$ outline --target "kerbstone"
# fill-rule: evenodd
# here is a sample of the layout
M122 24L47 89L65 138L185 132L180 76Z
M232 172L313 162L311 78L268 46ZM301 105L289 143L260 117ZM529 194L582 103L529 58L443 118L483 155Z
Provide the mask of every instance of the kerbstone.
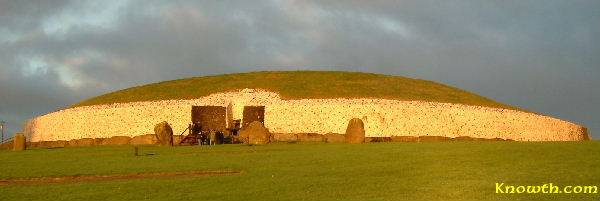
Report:
M165 146L173 146L173 131L170 125L165 121L166 122L162 122L156 125L154 128L155 135L156 135L160 145Z
M362 120L357 118L354 118L349 121L346 131L345 135L345 139L346 143L364 143L365 141L365 133L364 124Z
M265 128L263 124L257 121L251 123L240 131L240 137L242 141L248 144L255 145L262 144L266 144L270 142L270 134L267 128Z

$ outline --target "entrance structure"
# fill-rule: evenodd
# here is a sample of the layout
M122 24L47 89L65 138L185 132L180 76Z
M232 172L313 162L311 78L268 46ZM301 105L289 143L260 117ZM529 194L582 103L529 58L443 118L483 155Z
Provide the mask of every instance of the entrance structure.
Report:
M243 112L242 127L246 127L251 123L255 121L257 121L263 124L264 124L264 119L265 107L263 106L245 106Z
M226 111L227 111L226 107L218 106L192 106L191 113L191 122L196 124L200 124L202 126L201 131L214 131L225 132L227 128L227 122L226 115L227 117Z
M180 136L181 140L176 143L183 144L192 144L203 143L205 139L208 139L211 144L215 139L217 144L224 143L224 139L229 143L233 143L233 140L237 133L241 128L246 127L251 123L257 121L264 124L264 120L265 106L244 106L243 109L242 119L234 119L232 104L230 104L226 107L220 106L191 106L191 123L188 128L189 130L184 131L182 134L188 131L187 136Z

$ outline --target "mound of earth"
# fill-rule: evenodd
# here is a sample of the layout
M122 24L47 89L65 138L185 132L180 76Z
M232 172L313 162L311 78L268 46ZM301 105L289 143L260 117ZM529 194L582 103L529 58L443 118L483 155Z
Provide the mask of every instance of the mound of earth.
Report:
M280 94L282 99L318 99L341 98L375 98L396 100L419 101L450 103L512 109L519 109L460 89L435 82L398 76L355 72L313 71L284 71L272 72L256 72L198 77L168 81L134 87L98 96L73 105L72 107L145 101L172 100L184 100L200 98L211 94L238 90L248 88L262 89Z

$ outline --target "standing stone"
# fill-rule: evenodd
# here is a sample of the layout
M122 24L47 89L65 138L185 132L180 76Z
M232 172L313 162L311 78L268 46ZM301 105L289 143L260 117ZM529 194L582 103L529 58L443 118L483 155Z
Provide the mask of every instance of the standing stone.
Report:
M16 151L22 151L26 150L26 141L25 136L21 133L16 133L13 139L13 150Z
M243 142L254 145L257 144L266 144L270 142L270 134L267 128L265 128L263 124L257 121L254 121L240 131L240 140Z
M165 121L155 125L154 130L156 136L160 145L167 146L173 146L173 132L171 126Z
M348 125L345 135L345 139L346 143L363 143L365 140L365 135L364 124L362 120L357 118L353 118L355 119L351 119Z

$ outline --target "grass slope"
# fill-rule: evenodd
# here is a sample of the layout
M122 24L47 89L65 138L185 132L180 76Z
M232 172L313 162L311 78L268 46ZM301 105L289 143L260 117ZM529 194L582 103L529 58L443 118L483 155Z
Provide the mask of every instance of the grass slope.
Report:
M397 76L352 72L310 71L282 71L280 72L258 72L199 77L162 82L130 88L102 95L73 105L72 107L105 104L144 101L179 99L192 99L202 97L214 93L247 88L259 88L280 93L283 99L328 98L379 98L399 100L411 100L428 101L493 107L515 109L515 108L463 90L434 82Z
M224 145L208 147L141 147L141 153L155 153L150 156L132 156L133 148L128 146L118 146L52 149L37 149L24 152L0 151L1 166L0 179L48 176L83 175L149 172L233 169L242 170L242 174L237 175L202 177L154 178L132 180L83 182L75 183L0 186L0 200L90 200L272 200L473 200L600 200L600 194L495 194L495 182L504 182L508 185L540 185L551 182L555 185L600 185L600 142L596 141L581 142L461 142L397 143L347 144L272 144L264 146Z

